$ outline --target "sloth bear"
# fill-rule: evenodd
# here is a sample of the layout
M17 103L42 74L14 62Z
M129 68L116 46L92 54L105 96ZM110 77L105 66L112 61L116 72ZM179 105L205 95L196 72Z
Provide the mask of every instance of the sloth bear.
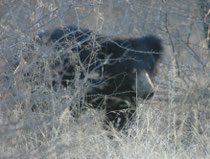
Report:
M72 86L73 82L79 76L76 76L76 71L79 67L80 72L79 79L88 81L88 89L85 96L87 102L91 104L94 108L105 109L106 111L106 120L109 125L110 121L117 129L121 130L132 116L135 111L135 105L136 98L148 99L153 96L153 81L156 74L156 65L161 58L163 49L161 41L157 36L149 35L139 38L129 38L125 39L119 38L112 38L97 34L87 29L83 29L72 26L67 26L69 27L58 28L52 31L47 31L38 35L36 40L39 44L51 46L61 54L61 61L57 62L55 67L59 67L59 74L61 78L61 84L65 87Z

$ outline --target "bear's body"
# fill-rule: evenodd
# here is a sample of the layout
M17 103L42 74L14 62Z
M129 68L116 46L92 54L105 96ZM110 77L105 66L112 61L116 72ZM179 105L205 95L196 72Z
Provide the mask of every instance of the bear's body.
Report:
M66 87L72 84L75 79L75 75L76 67L80 67L81 72L80 79L88 78L89 85L86 97L87 101L97 107L103 107L107 112L107 116L108 120L115 121L118 117L122 116L122 112L119 116L113 112L128 108L130 106L122 106L124 102L115 102L115 99L129 102L135 105L135 99L139 97L145 99L150 98L153 94L153 81L156 74L156 65L161 57L163 48L160 39L154 36L150 35L140 38L134 38L122 39L118 38L114 39L95 34L91 31L86 29L79 29L73 26L56 29L50 33L51 32L46 32L39 35L39 43L53 46L55 50L63 52L62 62L58 64L62 66L60 73L62 85ZM125 123L125 121L123 121L118 128L121 129ZM104 98L108 98L111 102L106 102ZM43 42L44 37L48 37L46 42ZM72 55L77 55L73 57Z

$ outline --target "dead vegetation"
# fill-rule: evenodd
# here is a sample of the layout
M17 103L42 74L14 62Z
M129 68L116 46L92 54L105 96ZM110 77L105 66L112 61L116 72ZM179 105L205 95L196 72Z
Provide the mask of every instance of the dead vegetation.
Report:
M16 3L6 4L9 10L1 10L5 5L0 5L1 14L0 35L0 137L1 144L0 153L2 158L162 158L210 158L210 86L209 79L210 75L209 52L206 41L202 34L203 30L202 23L203 19L199 17L199 10L195 4L190 1L165 2L161 1L128 1L121 0L117 1L91 1L87 0L75 1L67 1L63 0L50 2L38 1L23 1ZM75 81L75 87L71 89L64 89L60 86L56 91L50 86L54 78L60 79L50 66L53 60L59 57L52 49L34 44L35 49L30 48L33 37L43 30L52 29L56 26L64 26L68 24L74 24L86 27L94 30L98 33L114 36L140 36L150 33L160 35L164 41L165 51L164 59L159 65L159 70L155 85L155 96L150 100L146 101L138 100L137 116L133 123L125 133L114 130L106 131L103 127L104 116L103 112L87 108L77 119L69 109L69 105L77 109L81 104L86 105L81 100L86 90L86 85L79 79ZM31 111L34 106L39 107L36 112Z

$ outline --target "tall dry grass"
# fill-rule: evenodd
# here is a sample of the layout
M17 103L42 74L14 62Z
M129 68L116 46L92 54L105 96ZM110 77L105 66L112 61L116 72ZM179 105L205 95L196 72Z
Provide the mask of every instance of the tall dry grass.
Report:
M76 1L66 1L13 1L9 3L2 3L0 7L1 20L0 45L0 151L0 158L102 158L203 158L210 158L210 86L209 79L210 75L209 52L206 47L201 24L202 20L198 15L198 11L195 4L190 1L182 1L162 3L162 1L132 1L90 1L86 0ZM75 24L92 29L97 33L116 36L120 35L125 36L143 35L149 33L158 34L163 40L165 49L163 61L159 65L159 71L155 83L155 96L150 100L146 101L138 100L138 107L135 120L125 133L114 130L106 131L103 126L104 113L97 110L89 109L76 118L68 108L73 105L75 109L82 104L81 100L87 87L79 80L75 81L76 88L64 89L59 87L56 91L50 87L52 80L59 77L50 67L53 60L60 57L51 48L34 44L32 40L35 35L44 30L66 25ZM32 43L36 47L33 49L29 48ZM36 111L32 111L32 107L36 107Z

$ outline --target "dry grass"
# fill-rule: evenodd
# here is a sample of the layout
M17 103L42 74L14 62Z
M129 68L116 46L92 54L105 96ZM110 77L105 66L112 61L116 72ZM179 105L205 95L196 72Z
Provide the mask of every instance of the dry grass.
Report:
M165 57L159 67L159 73L156 79L155 86L155 95L150 101L143 101L139 100L136 118L133 125L124 133L113 130L107 131L103 129L103 121L104 113L96 110L89 109L78 118L74 118L69 106L77 106L81 104L81 99L86 89L85 85L82 85L80 80L74 82L80 86L70 89L64 89L60 88L56 91L50 87L52 80L57 77L50 67L52 60L58 57L51 48L39 46L35 44L35 50L30 49L31 40L36 34L42 30L69 23L74 20L72 16L68 17L71 13L78 14L80 19L85 21L80 23L85 26L90 26L93 21L96 27L96 32L108 32L113 24L110 23L101 30L102 26L111 21L104 11L106 9L115 16L113 19L117 21L117 16L126 23L125 27L129 33L130 19L120 12L118 6L126 8L130 5L134 9L140 5L132 6L132 3L123 2L118 4L113 1L104 4L104 8L99 8L96 3L93 11L88 14L90 7L90 1L81 1L83 5L71 2L65 4L64 1L54 3L50 6L33 1L17 3L15 1L10 4L1 17L0 48L0 148L0 158L98 158L162 158L210 158L210 86L209 79L210 75L209 56L208 50L203 47L204 41L199 36L200 44L196 40L198 34L202 32L198 19L194 19L195 26L184 21L180 17L186 18L188 15L183 16L184 11L190 9L184 8L177 12L178 19L172 20L173 27L168 26L172 33L168 33L160 30L157 31L164 40L165 50ZM179 25L174 25L174 21L183 26L183 21L189 29L189 41L185 46L182 41L184 41L180 35L183 30L179 30ZM154 16L154 11L159 11L158 7L153 3L142 2L144 8L146 5L151 11L152 16L146 15L150 18ZM137 27L131 34L141 34L149 32L150 28L146 31ZM182 52L179 57L173 56L172 44L174 48L177 52ZM173 61L175 59L179 61L179 68L175 69ZM175 39L173 44L167 39L169 35ZM32 112L31 108L37 106L37 111ZM132 12L127 14L133 15L132 8L126 10ZM120 35L123 31L123 27L121 31L116 33ZM110 29L115 32L116 26ZM142 15L146 14L142 8ZM156 28L156 22L154 19L154 27ZM191 6L194 14L195 14L193 6ZM175 27L177 31L172 32ZM89 10L84 9L89 6ZM79 9L76 13L75 8ZM135 24L136 27L141 24ZM28 76L24 75L29 72ZM186 7L183 3L182 7Z

